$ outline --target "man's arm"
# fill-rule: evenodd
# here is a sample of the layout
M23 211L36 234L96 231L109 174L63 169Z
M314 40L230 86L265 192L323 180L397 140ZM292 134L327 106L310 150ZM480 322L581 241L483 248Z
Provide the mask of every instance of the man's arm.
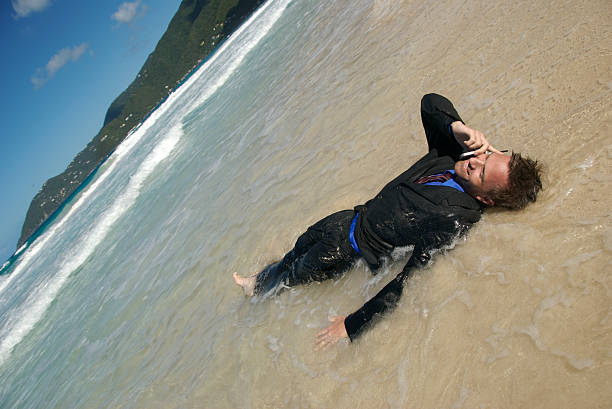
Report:
M373 319L378 316L382 316L386 312L394 308L398 303L402 293L405 281L410 277L417 266L414 251L404 269L396 277L358 310L348 316L344 316L330 317L331 325L317 333L315 343L315 349L318 350L336 342L344 338L348 338L352 341L374 322ZM422 253L421 256L430 257L428 254Z
M399 302L405 283L414 273L418 269L428 264L431 259L432 253L450 244L455 239L466 231L471 225L463 225L450 218L443 216L429 218L423 225L423 229L415 246L413 252L406 265L398 275L359 309L346 317L329 318L333 323L327 328L319 332L316 337L317 348L321 348L328 344L336 342L341 339L347 337L353 340L374 324L377 319L395 308Z
M420 236L407 263L400 273L375 296L363 305L360 309L346 317L345 324L347 334L352 341L375 322L375 318L383 315L397 306L402 293L405 282L412 276L417 269L423 267L429 263L434 252L449 245L470 227L466 225L462 225L451 218L445 216L429 217L422 225Z
M428 143L429 151L436 149L441 156L452 156L456 161L462 152L463 148L455 138L451 124L455 122L463 124L463 121L450 101L446 98L440 95L431 93L424 96L421 101L421 116Z
M428 142L429 150L436 149L441 156L447 155L458 161L461 152L474 150L476 155L483 153L488 150L493 152L502 153L490 145L483 133L479 131L466 126L451 102L446 98L440 95L431 93L424 96L421 101L421 115L423 124Z

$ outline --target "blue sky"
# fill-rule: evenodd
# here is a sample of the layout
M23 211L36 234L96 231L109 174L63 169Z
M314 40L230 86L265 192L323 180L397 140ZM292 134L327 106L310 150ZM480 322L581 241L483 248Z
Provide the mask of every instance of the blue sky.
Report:
M132 81L166 29L168 24L180 5L180 0L147 0L87 2L72 0L8 0L2 2L0 19L1 49L0 77L2 93L0 100L0 180L2 184L2 198L0 202L0 264L13 254L30 201L47 179L62 172L74 157L97 133L102 125L107 107Z

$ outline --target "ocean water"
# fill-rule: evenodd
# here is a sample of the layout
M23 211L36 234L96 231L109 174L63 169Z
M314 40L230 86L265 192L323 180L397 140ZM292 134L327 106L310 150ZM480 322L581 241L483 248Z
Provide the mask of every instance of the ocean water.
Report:
M612 400L612 279L611 182L612 6L607 1L465 1L357 0L350 3L296 0L270 0L124 142L55 219L3 267L0 277L0 407L31 408L280 408L409 408L607 408ZM364 202L427 151L418 108L421 95L436 91L450 98L468 124L483 131L496 146L524 152L545 162L545 189L538 203L521 212L489 211L471 233L409 282L399 307L356 342L313 352L314 335L327 324L327 316L353 312L401 270L410 250L398 251L383 273L373 277L361 262L338 280L295 288L269 299L246 299L230 278L233 271L248 275L283 255L307 227L328 214Z

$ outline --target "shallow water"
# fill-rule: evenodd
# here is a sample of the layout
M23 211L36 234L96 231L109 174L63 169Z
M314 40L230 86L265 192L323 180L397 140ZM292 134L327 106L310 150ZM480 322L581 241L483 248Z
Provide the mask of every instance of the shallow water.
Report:
M607 2L477 2L355 1L350 4L293 0L270 2L247 30L169 99L104 165L94 180L18 258L0 279L0 407L187 407L230 408L295 407L606 408L612 400L611 175L612 6ZM246 299L231 280L231 271L247 274L282 256L307 227L328 214L364 202L427 151L418 108L421 95L436 91L450 98L467 124L484 132L497 147L519 150L545 162L545 189L538 203L521 212L489 211L468 236L409 282L399 307L356 342L313 353L314 334L326 324L327 316L353 312L400 271L408 253L400 250L383 273L373 277L362 263L338 280L291 289L270 300Z

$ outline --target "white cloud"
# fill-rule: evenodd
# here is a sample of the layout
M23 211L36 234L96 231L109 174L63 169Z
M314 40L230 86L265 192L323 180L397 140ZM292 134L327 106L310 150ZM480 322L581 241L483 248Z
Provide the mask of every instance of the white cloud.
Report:
M140 5L140 0L132 2L125 2L121 4L116 12L112 14L111 19L112 19L118 22L118 24L127 23L131 22L136 16ZM144 6L139 8L142 11L146 8Z
M83 44L73 47L68 47L64 48L54 55L48 62L44 68L38 68L31 79L31 81L35 89L38 89L44 85L49 79L55 75L55 73L69 62L72 61L74 62L80 59L85 52L89 47L87 43L81 43Z
M11 2L14 10L17 14L18 17L25 17L34 12L39 12L43 10L49 6L51 0L12 0Z

